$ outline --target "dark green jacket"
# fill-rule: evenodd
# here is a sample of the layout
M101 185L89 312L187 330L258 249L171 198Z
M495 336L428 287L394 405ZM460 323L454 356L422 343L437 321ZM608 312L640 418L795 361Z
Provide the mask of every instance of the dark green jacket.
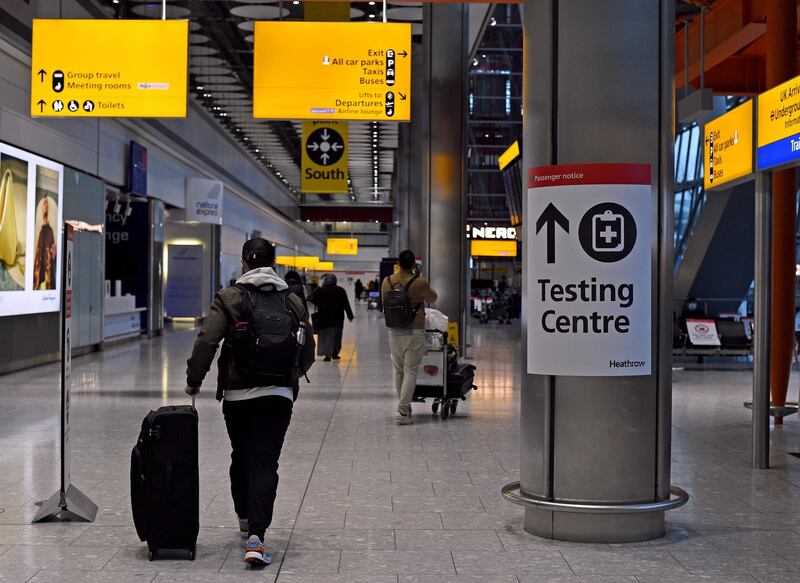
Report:
M195 342L191 357L187 360L187 385L194 388L200 387L211 366L219 345L229 334L236 323L244 320L243 311L243 303L244 291L238 287L233 286L222 290L216 294L208 315L205 319ZM296 316L303 321L308 323L309 330L308 316L300 298L291 293L289 297ZM224 375L218 375L218 395L226 390Z

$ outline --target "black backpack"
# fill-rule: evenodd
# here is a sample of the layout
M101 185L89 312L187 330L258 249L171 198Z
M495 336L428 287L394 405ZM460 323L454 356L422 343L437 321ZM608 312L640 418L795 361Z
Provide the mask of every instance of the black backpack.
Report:
M313 334L306 320L297 312L291 299L289 290L275 291L263 291L243 286L236 286L243 290L243 321L235 323L230 336L232 357L238 378L229 378L229 388L233 390L261 386L279 386L296 387L301 377L305 375L315 361L315 344Z
M383 308L386 326L390 328L407 328L411 326L421 306L421 303L414 306L408 293L409 288L419 276L415 275L404 285L399 282L393 284L390 275L388 279L390 290L385 293L383 299Z

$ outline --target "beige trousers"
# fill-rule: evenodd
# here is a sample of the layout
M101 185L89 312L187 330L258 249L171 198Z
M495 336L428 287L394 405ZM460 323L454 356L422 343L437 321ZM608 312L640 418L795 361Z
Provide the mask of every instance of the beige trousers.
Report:
M402 415L408 415L411 408L410 404L415 390L418 368L421 362L425 345L425 330L397 329L389 329L389 343L394 371L394 382L398 400L397 412Z

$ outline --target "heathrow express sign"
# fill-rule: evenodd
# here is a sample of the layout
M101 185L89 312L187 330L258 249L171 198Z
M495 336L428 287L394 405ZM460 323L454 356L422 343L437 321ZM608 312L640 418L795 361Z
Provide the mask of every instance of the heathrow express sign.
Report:
M410 120L411 56L411 24L404 23L278 22L255 22L253 110L255 118L316 120L372 120L405 121Z
M31 94L31 115L46 117L185 117L187 109L188 20L101 20L35 19L33 23Z
M630 376L651 374L651 343L652 243L653 217L650 166L637 164L592 164L541 167L530 170L528 187L527 270L527 363L528 374L594 376Z

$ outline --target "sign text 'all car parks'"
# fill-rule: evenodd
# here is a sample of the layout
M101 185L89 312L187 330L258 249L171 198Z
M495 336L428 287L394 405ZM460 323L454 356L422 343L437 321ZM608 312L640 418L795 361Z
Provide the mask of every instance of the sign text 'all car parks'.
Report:
M411 61L411 26L405 23L297 22L256 22L255 28L254 81L254 117L272 119L365 120L409 121L410 117Z
M652 255L653 209L650 166L638 164L589 164L541 167L530 169L528 182L527 271L528 373L548 375L615 376L649 375L651 371L651 333Z

